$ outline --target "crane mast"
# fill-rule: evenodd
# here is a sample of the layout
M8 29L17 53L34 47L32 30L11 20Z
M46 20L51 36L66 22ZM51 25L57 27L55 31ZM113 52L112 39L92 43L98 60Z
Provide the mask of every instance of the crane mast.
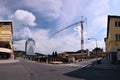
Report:
M81 51L83 57L84 55L84 29L83 24L84 22L83 17L80 22L81 24Z
M81 23L81 52L83 56L84 52L84 28L83 24L85 20L83 19L83 15L81 18L81 21L77 22L73 24L71 24L67 26L66 26L62 29L58 31L51 35L54 35L66 29L75 25L79 25L77 24Z
M83 27L84 29L83 24L84 22L83 17L80 22L81 24L81 50L84 50L84 30Z

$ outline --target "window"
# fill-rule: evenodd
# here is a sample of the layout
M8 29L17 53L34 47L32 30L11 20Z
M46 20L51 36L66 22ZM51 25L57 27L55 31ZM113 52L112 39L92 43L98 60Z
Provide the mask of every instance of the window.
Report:
M120 51L120 49L117 49L117 51Z
M2 24L4 25L10 25L9 22L5 22L5 23Z
M115 27L117 27L117 21L115 21Z
M120 34L116 34L116 41L120 41Z
M115 27L120 27L120 21L115 21Z
M115 27L120 27L120 22L117 22L117 26Z

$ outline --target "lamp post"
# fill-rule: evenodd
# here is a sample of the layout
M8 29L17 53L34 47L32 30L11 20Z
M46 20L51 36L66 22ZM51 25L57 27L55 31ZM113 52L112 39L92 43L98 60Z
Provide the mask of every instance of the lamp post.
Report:
M95 38L88 38L88 40L91 40L92 39L96 41L96 49L97 47L97 39Z
M97 60L95 61L98 61L98 57L97 48L97 39L95 38L88 38L88 40L91 40L92 39L96 41L96 54Z

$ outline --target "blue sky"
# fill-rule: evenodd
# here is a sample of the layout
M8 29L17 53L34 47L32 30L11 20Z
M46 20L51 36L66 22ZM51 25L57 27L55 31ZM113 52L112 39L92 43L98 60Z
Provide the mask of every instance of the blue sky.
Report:
M80 25L78 25L74 26L55 35L51 37L51 34L63 28L67 25L72 24L81 20L81 16L85 16L83 17L88 19L87 20L84 24L84 35L85 45L85 49L87 49L87 48L91 50L95 48L95 40L91 40L89 41L86 39L91 38L96 38L97 40L98 47L105 49L104 38L106 37L107 25L107 16L110 15L120 15L119 0L19 0L21 1L15 0L0 0L0 20L13 20L14 24L14 32L13 36L14 42L14 47L19 50L24 50L25 48L25 42L27 38L33 38L36 42L36 48L35 52L40 52L45 54L49 54L53 51L63 52L66 51L76 51L81 49L80 38L80 29L76 30L76 26L80 28Z

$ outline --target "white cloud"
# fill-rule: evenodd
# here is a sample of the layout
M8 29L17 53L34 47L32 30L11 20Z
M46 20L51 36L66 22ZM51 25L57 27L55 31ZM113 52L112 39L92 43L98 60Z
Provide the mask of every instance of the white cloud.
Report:
M3 20L3 18L4 17L0 16L0 20Z
M109 9L109 0L102 0L96 1L98 0L93 0L91 4L88 8L89 12L91 12L95 14L95 15L99 15L105 12L107 12L105 11Z
M24 50L25 52L25 44L26 40L21 40L19 41L13 41L13 43L14 49L19 50Z
M8 14L9 15L11 11L4 5L4 0L2 3L0 0L0 20L4 20L5 18L5 16L6 18Z
M68 51L76 51L80 49L80 39L77 37L80 35L76 36L77 35L75 31L75 33L68 34L70 35L63 36L53 37L49 38L48 36L49 34L49 30L41 29L34 31L34 37L33 38L36 42L36 51L34 52L39 52L47 54L51 53L50 54L55 50L59 52ZM23 43L24 45L24 42Z
M61 11L60 19L60 23L59 21L60 25L59 23L60 27L66 24L71 24L75 22L73 20L77 19L76 20L79 18L80 21L80 17L84 15L80 14L82 13L81 9L84 7L82 7L84 3L84 1L80 0L62 0L63 4Z
M30 31L29 27L23 27L25 28L21 28L18 32L17 30L14 34L14 39L13 37L14 41L23 40L27 39L28 38L33 38L33 36L31 30Z
M63 37L61 37L61 46L60 44L62 51L67 51L65 50L70 51L76 51L81 49L81 47L80 40L81 42L80 38L77 37L80 36L75 34L75 33L71 34L70 34ZM75 38L75 36L76 36L76 37ZM74 48L73 49L73 47L74 47Z
M104 40L99 40L98 43L98 47L105 49L105 44Z
M86 42L85 47L91 51L95 48L96 48L96 41L94 40L90 40ZM97 47L101 48L105 50L105 44L103 40L97 40Z
M34 9L34 11L40 12L38 13L42 16L40 17L46 18L43 20L49 21L57 19L60 17L62 5L62 1L60 0L55 1L57 0L38 0L40 1L36 0L32 1L32 3L28 0L24 0L25 4L33 9Z
M98 25L102 28L105 28L106 30L107 24L107 15L103 15L101 16L97 16L95 20L93 20L93 24Z
M58 20L60 21L58 26L62 26L60 25L63 24L71 22L71 20L75 18L77 16L78 18L78 12L78 11L82 9L83 8L79 6L83 5L83 2L85 1L77 0L38 0L40 1L33 0L32 3L28 0L24 0L25 5L26 5L31 8L32 8L34 12L38 12L40 16L41 17L46 21L52 22L50 21ZM79 14L80 15L79 18L81 15Z
M106 28L106 24L107 20L105 15L107 10L109 9L109 0L99 0L101 1L93 0L89 1L89 0L84 1L82 0L32 0L32 2L29 0L22 0L24 5L22 8L26 7L24 8L27 10L21 10L21 7L17 6L18 8L12 9L17 11L13 14L11 19L13 19L15 23L15 33L14 31L16 39L21 40L19 39L24 39L24 40L19 41L16 44L17 47L24 50L25 39L26 39L30 37L34 37L33 38L36 42L36 50L37 52L48 53L52 52L53 50L60 51L75 51L81 49L80 39L81 33L80 33L76 35L76 32L72 32L70 33L70 30L67 30L61 33L63 35L61 36L58 35L52 38L49 38L50 33L48 29L47 31L45 28L50 29L51 32L56 30L52 28L54 27L57 28L57 29L63 27L63 25L67 24L71 24L81 19L79 18L82 16L83 16L87 17L89 21L87 22L89 23L87 28L87 30L85 26L84 30L85 28L84 36L86 40L86 38L95 37L94 35L100 35L101 37L101 34L97 34L97 33ZM93 49L95 44L95 41L91 42L87 45L85 42L85 48L87 48L88 47ZM36 16L38 21L39 26L37 25L36 27L40 27L36 29L39 29L37 30L36 30L32 28L30 30L29 26L34 26L36 25ZM52 24L53 27L48 27L52 25L48 25L47 24L45 21L51 22L48 24ZM101 46L103 46L102 41L101 41L97 43ZM48 26L40 26L42 24L40 23L45 24ZM55 21L59 20L57 21L60 21L56 23L58 24L56 27ZM32 12L36 13L38 15L33 14ZM16 28L16 27L20 27L18 28ZM79 32L81 31L79 30L78 30ZM22 44L21 46L19 45ZM93 45L92 47L90 46ZM87 1L87 5L86 3ZM19 9L17 10L15 9ZM69 32L70 34L68 34ZM43 23L42 22L43 20ZM41 29L42 28L44 29Z
M22 34L20 35L24 38L32 38L32 34L30 29L28 27L24 27L26 28L21 29L19 34ZM19 37L20 37L21 36L19 36Z
M103 32L107 30L107 16L105 15L100 15L102 16L98 16L93 19L90 24L86 29L85 31L86 33L86 37L89 38L93 38L104 39L105 35L103 34L107 32Z
M112 2L113 6L119 5L119 0L113 0Z
M5 14L7 13L3 13L6 12L7 8L3 6L0 6L0 14Z
M25 10L19 10L19 9L15 11L14 15L13 15L10 17L16 20L20 23L25 25L34 26L36 25L35 21L36 19L34 15L32 14L33 13Z

